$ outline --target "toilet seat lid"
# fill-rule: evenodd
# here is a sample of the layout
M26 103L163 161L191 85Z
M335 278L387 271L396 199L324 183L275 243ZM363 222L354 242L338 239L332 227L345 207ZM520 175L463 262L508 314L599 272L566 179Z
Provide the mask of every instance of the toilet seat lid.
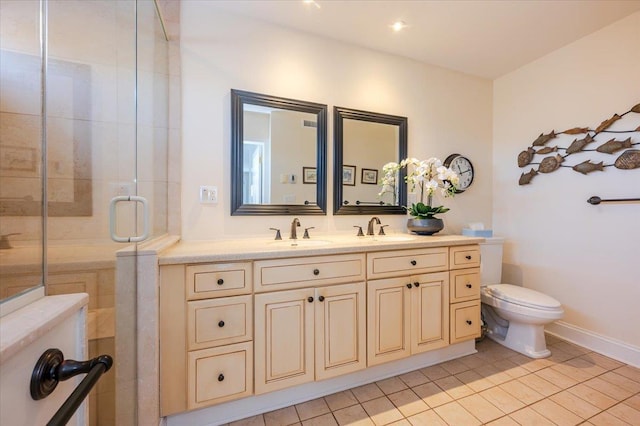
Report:
M560 308L561 304L555 299L547 295L534 290L509 284L497 284L493 285L485 286L485 291L492 296L506 301L525 306L541 309L551 310Z

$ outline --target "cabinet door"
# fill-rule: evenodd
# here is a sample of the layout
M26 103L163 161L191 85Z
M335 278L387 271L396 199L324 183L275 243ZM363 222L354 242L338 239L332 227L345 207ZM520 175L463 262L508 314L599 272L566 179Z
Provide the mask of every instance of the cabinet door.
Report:
M260 294L255 296L255 393L259 394L311 381L314 379L314 332L313 328L314 312L314 289L301 289L286 291Z
M411 318L412 336L411 353L414 354L442 347L447 346L449 341L449 314L448 310L449 300L449 277L447 272L411 276L413 287L411 291Z
M368 366L403 358L410 355L410 302L411 290L407 287L412 287L409 277L385 279L368 281L367 304L368 313L367 318L367 360Z
M316 289L315 314L316 363L316 379L320 380L362 369L366 366L365 327L366 315L364 282L358 283L324 287Z

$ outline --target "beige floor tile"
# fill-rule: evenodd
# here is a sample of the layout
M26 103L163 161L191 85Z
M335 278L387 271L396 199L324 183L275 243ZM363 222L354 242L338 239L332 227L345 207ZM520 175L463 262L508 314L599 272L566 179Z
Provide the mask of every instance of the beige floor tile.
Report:
M440 364L444 369L452 375L454 375L460 373L464 371L469 370L469 367L458 359L454 359Z
M610 407L616 404L618 401L591 387L584 384L580 384L568 389L567 391L575 395L588 402L592 405L596 407L601 410L605 410Z
M474 391L479 392L489 388L496 385L487 379L482 376L474 370L469 370L458 374L455 377Z
M601 377L596 377L587 381L584 384L604 394L617 401L621 401L633 395L633 393L617 385L605 380Z
M625 404L636 409L640 411L640 393L624 401L624 405Z
M300 420L304 421L304 420L319 416L324 414L330 412L330 410L327 404L323 398L319 398L314 400L309 401L299 404L295 405L298 415Z
M554 384L562 389L566 389L579 383L576 379L561 373L551 367L532 373Z
M374 424L362 406L360 404L341 409L333 412L335 418L340 426L346 425L365 426L374 426Z
M512 358L510 358L502 361L495 366L512 378L517 378L521 377L530 373L530 372L516 363L512 361Z
M410 389L405 389L405 390L392 394L388 395L388 397L392 402L405 417L409 417L418 413L429 409L428 405Z
M401 380L397 377L393 377L376 382L377 386L381 389L383 393L387 395L393 393L398 392L402 390L407 389L407 385Z
M376 426L383 426L399 420L403 418L403 416L400 412L387 397L383 397L365 402L362 405L369 416Z
M589 418L589 423L598 426L629 426L629 424L607 412L603 412L590 419Z
M558 337L547 332L545 332L545 338L547 345L551 345L558 342L563 341L562 339Z
M558 392L563 390L556 386L552 383L534 374L531 374L517 379L517 381L523 383L544 396L547 397Z
M578 358L574 358L552 367L553 368L560 372L581 382L602 374L606 372L607 370L586 360Z
M597 414L602 410L579 397L573 393L567 391L563 391L550 397L549 399L555 402L583 419L587 419Z
M561 363L569 359L579 356L579 354L571 354L560 349L555 347L550 347L551 352L551 356L545 359L549 362L554 364Z
M323 415L302 421L302 426L338 426L338 424L334 417L331 413L328 413Z
M470 369L472 369L480 367L484 365L485 365L485 360L479 357L474 354L475 355L469 355L458 359Z
M507 414L520 409L524 407L525 404L503 390L498 387L494 387L484 391L480 392L480 396L484 397L486 399L502 411Z
M622 403L614 406L608 409L607 412L620 419L632 425L640 425L640 411L626 404Z
M518 380L514 380L503 384L498 386L503 390L514 397L522 402L526 405L528 405L538 401L544 398L544 396L530 387Z
M526 426L544 426L548 425L550 426L555 425L552 421L543 416L539 413L530 407L526 407L513 413L511 413L509 417L513 418L519 425Z
M484 424L497 419L506 415L501 410L479 395L475 394L458 400L458 403L464 407L470 413Z
M510 417L507 416L500 418L489 423L486 425L493 426L520 426L518 422L517 422L513 419Z
M640 369L638 368L633 367L633 366L625 365L613 371L616 371L614 372L635 381L636 382L640 383Z
M491 364L481 367L472 370L484 377L495 385L499 385L508 381L513 380L513 378L500 369L494 364Z
M454 399L459 399L473 394L475 392L454 376L449 376L435 381L436 384Z
M294 406L290 406L281 409L270 412L264 414L264 420L266 426L282 426L291 425L300 421Z
M408 418L409 422L414 426L447 426L447 423L441 418L432 410L429 410L424 412L417 414Z
M455 401L436 408L434 410L448 425L455 426L470 426L481 425L481 422L475 417L461 406L457 401Z
M390 424L388 425L391 426L411 426L411 424L407 419L404 419L397 421Z
M619 374L614 371L600 375L599 377L615 385L628 391L632 394L640 392L640 383Z
M559 426L565 426L576 425L582 422L584 420L570 411L549 399L545 399L529 406L534 410Z
M564 341L560 341L552 345L552 347L563 351L575 357L583 355L592 351L577 345Z
M429 382L430 381L423 373L417 370L399 376L402 381L409 387L412 387Z
M385 394L377 386L375 383L365 385L361 386L351 389L353 394L360 403L383 396Z
M341 392L335 393L324 397L325 400L331 411L335 411L350 406L358 404L358 401L350 390L346 390Z
M445 391L440 388L433 382L430 382L425 384L417 386L412 389L431 409L436 407L452 401L453 400Z
M586 354L577 358L580 359L585 360L601 367L607 370L612 370L624 366L624 364L620 362L600 354L593 352Z
M446 377L450 375L445 369L438 365L428 367L418 370L421 372L432 381L440 379Z
M265 425L264 419L262 414L255 416L236 421L229 424L229 426L261 426Z

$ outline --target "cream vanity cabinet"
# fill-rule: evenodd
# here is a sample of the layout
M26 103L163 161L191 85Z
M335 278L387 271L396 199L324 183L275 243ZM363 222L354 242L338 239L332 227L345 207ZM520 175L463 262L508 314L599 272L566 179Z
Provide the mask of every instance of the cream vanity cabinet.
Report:
M243 397L253 394L253 320L252 271L250 262L187 265L168 265L160 268L160 378L161 412L163 416Z
M447 346L449 342L449 315L448 308L449 298L448 247L431 249L404 250L400 251L369 253L367 264L368 269L367 298L368 319L367 338L368 365L374 365L407 357L407 356Z
M365 326L365 254L348 254L347 255L321 256L258 261L254 262L255 290L255 393L259 394L311 381L324 379L363 369L366 365Z
M456 343L481 336L480 305L480 251L477 245L450 247L450 262L451 266L450 277L451 288L450 295L450 321L451 325L450 336L450 343Z

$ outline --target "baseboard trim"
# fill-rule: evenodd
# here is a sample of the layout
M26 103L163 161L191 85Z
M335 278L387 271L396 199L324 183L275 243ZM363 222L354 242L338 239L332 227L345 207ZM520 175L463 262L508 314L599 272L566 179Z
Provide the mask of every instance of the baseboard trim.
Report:
M545 331L550 334L579 345L624 363L640 368L640 348L593 332L562 321L557 321L546 326Z

